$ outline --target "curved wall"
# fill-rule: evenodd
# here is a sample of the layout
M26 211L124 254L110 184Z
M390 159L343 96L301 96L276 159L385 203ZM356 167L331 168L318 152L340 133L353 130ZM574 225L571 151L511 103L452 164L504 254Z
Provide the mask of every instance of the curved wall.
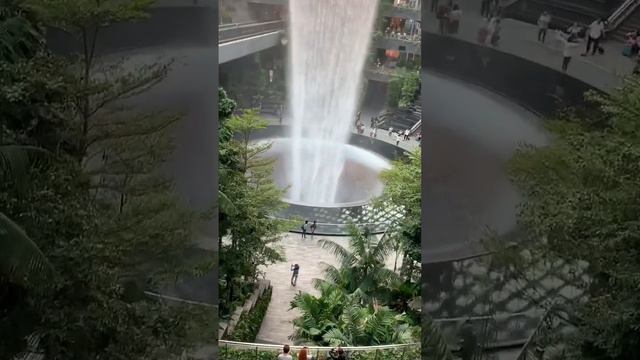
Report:
M439 149L423 152L423 171L426 175L440 167L452 175L443 180L426 177L423 199L423 227L427 236L449 238L464 224L463 220L441 211L448 204L455 203L457 195L467 188L477 188L480 173L487 173L485 160L476 161L470 156L454 157L455 153L462 150L476 154L490 146L497 155L509 157L513 150L513 143L515 138L532 143L545 143L547 135L540 132L540 117L549 117L564 106L588 106L583 98L586 91L595 89L583 82L556 70L498 50L454 38L422 32L423 86L423 147L434 147L430 144L444 143ZM507 278L494 277L493 270L482 257L465 259L484 252L481 247L475 248L468 243L443 256L433 255L433 240L423 238L422 291L423 311L436 319L453 318L464 320L469 317L500 313L505 321L491 323L490 327L495 330L494 346L517 347L524 343L539 322L539 309L522 294L509 287ZM504 212L497 215L494 219L506 219L515 215L515 207L499 205ZM465 138L456 145L442 138L447 135L443 129ZM479 331L487 331L485 320L472 320L472 326ZM455 187L450 183L459 181L458 191L447 193L442 188ZM487 206L497 203L496 198L483 199L478 202ZM467 212L473 212L466 198L461 207ZM508 102L514 102L539 116L529 114ZM490 276L492 283L485 287L481 282ZM471 147L473 140L483 143L476 149ZM480 167L474 174L468 170L475 166ZM443 204L435 212L433 204ZM439 233L433 231L439 227L446 230ZM506 232L505 236L518 236ZM428 125L434 127L426 131Z
M543 116L549 116L559 109L560 105L585 105L583 94L588 90L597 90L589 85L575 78L556 70L521 57L513 55L488 47L447 36L442 36L422 31L422 52L423 70L437 72L460 79L466 82L476 84L498 93L528 109Z

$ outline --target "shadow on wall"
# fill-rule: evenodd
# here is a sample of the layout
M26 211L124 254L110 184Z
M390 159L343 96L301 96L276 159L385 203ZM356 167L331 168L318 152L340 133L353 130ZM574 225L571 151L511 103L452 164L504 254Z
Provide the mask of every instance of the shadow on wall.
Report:
M440 73L475 84L502 95L535 113L544 116L548 116L565 106L585 106L584 93L589 90L597 90L589 85L575 78L553 69L514 55L509 54L492 48L449 37L438 35L422 31L422 48L423 70Z

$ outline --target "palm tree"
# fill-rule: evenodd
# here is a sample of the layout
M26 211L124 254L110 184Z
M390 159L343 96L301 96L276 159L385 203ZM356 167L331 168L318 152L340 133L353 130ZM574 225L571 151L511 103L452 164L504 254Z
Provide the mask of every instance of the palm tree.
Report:
M55 272L51 264L33 241L20 226L0 211L0 275L9 281L24 285L31 284L43 284L47 276ZM41 155L46 152L39 148L15 145L0 145L0 182L14 184L14 190L20 192L28 181L28 169L33 163L34 155Z
M313 279L316 287L326 283L332 284L342 289L348 293L352 293L358 290L363 294L362 298L364 302L370 303L377 299L384 298L387 291L388 284L399 279L398 275L385 266L385 260L390 254L393 248L393 243L390 238L384 237L379 240L370 234L368 229L362 231L351 225L348 249L328 239L322 239L318 241L322 248L327 249L336 256L339 262L339 267L324 263L324 279Z
M319 297L315 297L309 294L301 293L297 294L291 304L291 308L298 308L302 315L293 321L296 329L294 338L313 342L320 345L343 346L360 346L408 343L414 342L419 337L417 327L411 325L411 320L404 314L399 314L386 307L372 304L361 306L364 294L359 290L347 295L342 289L328 283L323 283L318 285L321 293Z

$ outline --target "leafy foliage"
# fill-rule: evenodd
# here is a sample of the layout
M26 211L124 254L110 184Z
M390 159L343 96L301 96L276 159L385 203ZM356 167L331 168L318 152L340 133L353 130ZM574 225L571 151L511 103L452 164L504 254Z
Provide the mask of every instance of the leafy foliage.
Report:
M170 67L168 63L152 63L132 70L122 61L99 63L95 58L98 29L114 23L142 18L148 1L100 2L82 0L34 1L28 2L39 16L31 25L59 26L80 39L81 57L59 58L49 55L44 47L33 53L13 51L21 56L0 64L0 149L3 174L0 184L0 211L2 218L0 253L4 256L0 276L0 320L1 326L0 357L8 358L25 348L24 336L36 334L39 340L38 348L47 358L72 360L94 358L123 359L174 358L190 347L205 341L215 328L211 323L216 316L200 308L159 302L146 296L143 290L160 286L194 272L201 264L184 260L191 249L191 227L197 215L177 205L172 182L159 176L157 172L172 151L170 127L180 116L133 112L122 106L125 100L145 91L162 80ZM43 264L50 264L58 276L48 278L37 292L23 285L21 279L30 280L45 273L42 267L32 267L34 255ZM49 160L24 166L29 156L16 156L19 150L50 149ZM29 233L30 243L17 226Z
M414 360L420 358L420 350L418 346L408 346L403 348L363 352L362 351L349 353L349 360L376 360L380 359L391 360ZM247 360L271 360L277 357L276 353L269 351L257 351L251 348L239 349L223 346L220 349L219 359L224 360L230 359ZM329 359L325 351L317 351L313 350L310 352L314 355L314 359L325 360ZM297 353L294 351L289 352L295 360Z
M32 11L23 1L15 0L3 0L0 4L0 62L5 63L13 63L32 56L38 51L42 42L42 30L39 24L35 20Z
M320 296L316 297L306 293L298 293L292 302L291 307L301 310L302 316L294 320L296 338L311 341L318 345L345 346L362 346L387 344L410 343L416 339L416 329L406 315L396 313L386 307L366 303L362 292L357 289L354 293L348 294L341 289L328 283L319 284Z
M346 248L331 240L325 239L317 240L320 246L335 255L340 265L338 268L329 264L324 264L324 280L314 279L315 284L328 283L344 291L349 294L358 291L362 294L363 300L367 303L372 303L376 300L380 300L388 295L388 289L391 283L399 280L398 275L391 270L385 267L385 259L391 254L392 244L388 237L378 240L366 230L362 231L351 225L348 248Z
M408 108L416 102L420 94L421 82L419 70L408 68L399 68L389 84L389 93L388 97L389 101L389 106L396 108L396 107L403 108Z
M284 206L281 200L282 190L278 189L272 181L273 161L265 156L265 152L270 148L270 144L254 144L251 140L251 133L267 127L267 122L254 111L250 110L242 114L229 117L224 123L225 130L234 135L220 145L221 151L227 156L221 165L219 190L227 196L230 203L234 204L235 210L231 213L224 208L219 214L221 259L220 263L221 283L221 310L223 314L230 311L235 298L235 289L245 283L253 283L259 274L259 267L284 260L276 244L280 238L280 234L287 230L287 222L271 218L272 214ZM253 249L249 253L246 249Z
M244 313L240 318L232 334L228 340L253 343L255 341L270 302L272 293L272 289L270 286L259 299L253 309L247 313Z
M419 263L421 260L421 218L422 195L421 172L422 165L421 154L421 150L417 149L409 154L408 158L394 161L392 168L383 172L381 178L385 186L383 195L378 201L379 206L383 207L391 204L404 210L404 216L397 226L397 230L394 231L400 243L402 251L412 260Z
M640 298L637 290L640 285L640 269L638 261L638 244L640 204L640 132L640 80L636 77L627 79L625 86L609 96L589 94L599 109L585 114L567 111L548 124L555 141L549 146L541 148L524 147L512 158L511 169L514 179L526 197L519 214L519 219L535 244L530 247L531 258L561 259L573 266L581 262L589 265L590 279L581 279L579 286L587 290L587 301L566 304L570 320L579 330L568 344L566 359L632 359L639 352ZM509 264L519 269L527 264L513 262Z
M308 294L299 293L294 299L291 306L300 310L303 315L293 321L296 329L295 337L323 345L361 346L382 344L409 343L414 341L418 336L414 320L404 313L399 313L383 304L394 301L393 296L403 283L395 272L385 267L385 260L391 251L392 244L388 237L378 240L366 231L361 231L353 226L350 233L348 249L327 239L318 240L320 245L334 254L340 263L339 268L325 263L324 279L314 279L314 285L320 292L319 298ZM399 306L400 311L406 309Z

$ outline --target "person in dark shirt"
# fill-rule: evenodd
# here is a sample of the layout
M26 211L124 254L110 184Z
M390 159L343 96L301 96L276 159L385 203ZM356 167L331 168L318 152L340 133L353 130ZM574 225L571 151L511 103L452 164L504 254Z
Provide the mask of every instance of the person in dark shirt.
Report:
M297 264L295 264L291 266L291 270L293 273L291 279L291 285L296 286L299 273L300 266Z

